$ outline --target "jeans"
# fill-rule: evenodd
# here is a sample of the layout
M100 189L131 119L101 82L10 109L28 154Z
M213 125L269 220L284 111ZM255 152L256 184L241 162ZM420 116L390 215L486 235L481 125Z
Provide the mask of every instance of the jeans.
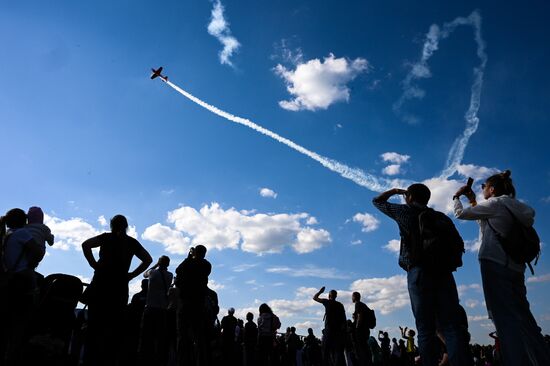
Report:
M550 353L541 334L541 330L538 326L530 310L524 279L524 274L510 269L500 264L486 260L480 260L483 288L488 312L494 324L501 343L500 349L503 366L514 365L550 365Z
M409 294L418 332L418 341L420 354L423 366L438 365L438 343L436 331L440 331L444 337L450 361L453 366L473 365L473 359L470 353L466 333L463 326L461 326L458 295L455 282L452 273L433 272L420 267L414 267L409 270L407 278Z

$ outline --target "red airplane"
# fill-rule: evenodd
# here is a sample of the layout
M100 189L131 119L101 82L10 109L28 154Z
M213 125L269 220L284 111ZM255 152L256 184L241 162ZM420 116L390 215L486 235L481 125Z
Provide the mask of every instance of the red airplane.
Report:
M163 67L159 67L156 71L153 67L151 70L152 70L151 79L155 79L155 78L159 77L165 81L165 82L168 81L168 77L166 76L161 75L161 73L163 69Z

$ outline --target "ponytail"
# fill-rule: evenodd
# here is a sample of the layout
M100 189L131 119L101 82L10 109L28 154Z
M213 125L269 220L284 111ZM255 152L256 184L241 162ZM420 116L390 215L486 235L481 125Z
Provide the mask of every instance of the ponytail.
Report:
M492 176L487 179L487 183L493 187L495 191L495 196L507 195L513 198L516 196L516 191L511 178L511 170L506 170L502 172Z

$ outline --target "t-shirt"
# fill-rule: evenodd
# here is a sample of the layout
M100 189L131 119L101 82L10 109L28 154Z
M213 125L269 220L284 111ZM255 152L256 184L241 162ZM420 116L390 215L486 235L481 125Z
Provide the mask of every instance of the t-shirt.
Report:
M324 299L320 299L325 308L325 315L324 319L325 323L325 329L332 332L341 331L345 330L346 316L344 306L339 302L335 300Z
M136 254L144 249L140 243L135 239L126 235L122 236L118 236L112 233L104 233L97 236L101 244L100 246L97 274L112 276L120 276L126 278L129 271L132 259Z
M167 309L168 305L168 291L173 278L173 274L167 270L153 269L148 272L148 279L149 279L147 296L146 305L148 308Z
M176 268L176 285L181 291L182 299L189 301L202 301L207 290L208 278L212 268L211 263L205 259L195 258L188 257Z
M6 233L9 237L5 244L4 253L4 264L9 271L18 272L25 270L29 267L29 262L27 256L24 254L22 255L23 250L26 243L33 239L29 231L24 228L18 228L20 229L10 230ZM18 261L21 256L21 259Z
M44 256L45 250L45 243L48 242L48 244L53 245L54 240L54 236L53 236L49 227L42 223L34 223L25 225L25 229L29 231L29 232L37 244L40 245L42 251Z
M221 325L223 337L226 340L234 340L235 336L235 329L237 326L237 319L232 315L227 315L222 318Z

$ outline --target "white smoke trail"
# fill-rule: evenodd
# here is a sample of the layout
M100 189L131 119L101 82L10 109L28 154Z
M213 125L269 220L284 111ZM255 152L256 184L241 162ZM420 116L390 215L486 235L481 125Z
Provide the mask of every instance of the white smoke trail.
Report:
M473 69L474 81L471 88L471 95L469 107L465 115L466 127L462 134L455 140L449 152L445 166L443 170L440 174L439 178L446 179L453 175L462 161L465 149L467 146L470 138L477 130L479 123L479 119L477 115L480 106L481 90L483 82L483 76L487 60L487 56L485 52L485 44L481 35L481 17L477 9L467 17L459 17L451 22L444 24L442 28L435 24L431 26L426 38L423 48L421 59L412 68L410 72L403 81L403 87L404 93L394 105L394 110L406 120L410 122L416 122L415 117L404 115L400 110L405 101L412 99L422 99L425 94L424 90L413 84L413 80L431 77L428 61L438 49L439 41L446 38L455 30L457 26L464 25L471 26L474 30L474 38L477 45L477 55L480 60L479 65Z
M311 158L330 170L340 174L343 177L351 180L357 184L366 188L372 191L379 192L384 191L396 186L406 186L410 182L402 180L390 180L376 177L357 168L353 168L332 159L322 156L303 147L286 138L283 137L247 119L233 115L207 103L187 92L171 82L166 80L166 83L178 92L195 103L215 114L228 120L248 127L277 141Z

